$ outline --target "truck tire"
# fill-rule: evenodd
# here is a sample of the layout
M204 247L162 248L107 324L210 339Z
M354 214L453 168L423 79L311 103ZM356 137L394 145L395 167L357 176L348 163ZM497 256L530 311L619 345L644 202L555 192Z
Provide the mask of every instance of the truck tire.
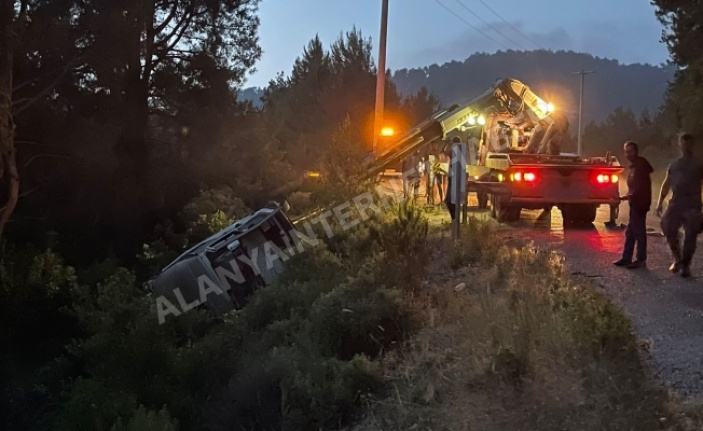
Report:
M481 192L477 192L477 196L478 204L479 209L487 209L488 207L488 200L489 202L488 194Z
M520 218L522 208L518 206L501 204L499 197L492 195L490 196L491 204L491 216L499 222L514 222L519 220Z
M595 222L598 205L586 204L568 204L560 207L564 224L573 225L586 225Z

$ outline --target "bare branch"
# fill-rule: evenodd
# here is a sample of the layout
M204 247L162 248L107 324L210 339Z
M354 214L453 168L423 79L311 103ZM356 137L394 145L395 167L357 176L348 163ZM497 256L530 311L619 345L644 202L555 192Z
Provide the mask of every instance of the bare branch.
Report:
M47 154L44 154L40 155L35 155L31 157L30 158L23 166L22 168L23 170L27 168L34 160L42 158L46 158L65 159L72 159L73 157L58 155Z
M58 145L41 143L40 142L23 140L15 140L14 142L15 144L34 145L48 147L58 147Z
M175 26L171 32L160 40L155 42L155 47L160 47L168 44L168 41L173 37L180 34L182 35L189 26L190 22L194 15L194 8L195 6L191 3L186 11L185 11L183 16Z
M37 186L20 194L19 197L20 198L24 197L36 191L37 190L46 186L46 184L41 184Z
M65 65L56 68L50 71L48 71L36 77L23 82L13 87L12 91L14 93L36 81L40 80L44 78L52 75L55 73L63 71L66 67Z
M22 0L20 8L20 12L17 18L17 22L23 22L26 17L28 6L28 0Z
M173 7L170 13L159 26L154 29L155 30L155 34L158 34L162 32L170 23L176 15L178 7L178 2L174 2Z
M48 84L45 88L32 97L27 99L21 104L17 103L17 107L13 109L13 115L17 117L33 105L33 104L49 95L74 66L79 63L81 57L76 57L65 65L61 71L52 82Z

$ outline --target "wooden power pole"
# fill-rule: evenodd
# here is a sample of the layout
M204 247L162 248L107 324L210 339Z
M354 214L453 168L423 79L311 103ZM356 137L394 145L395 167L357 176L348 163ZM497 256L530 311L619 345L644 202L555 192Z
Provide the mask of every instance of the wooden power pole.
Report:
M373 144L372 150L375 152L377 148L378 140L381 130L383 126L384 108L385 82L386 60L386 41L387 29L388 7L388 0L382 0L382 7L381 26L379 42L379 51L377 76L376 95L375 108Z

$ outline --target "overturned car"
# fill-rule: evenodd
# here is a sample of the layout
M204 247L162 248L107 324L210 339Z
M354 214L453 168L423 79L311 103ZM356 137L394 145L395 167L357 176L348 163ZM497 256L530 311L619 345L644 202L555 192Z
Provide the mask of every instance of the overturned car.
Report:
M178 315L195 307L205 307L218 314L243 307L249 295L260 286L269 285L284 270L281 257L286 255L285 250L291 249L298 244L299 239L292 224L279 204L273 202L202 241L183 253L166 267L156 276L147 281L147 288L155 299L160 324L168 314Z

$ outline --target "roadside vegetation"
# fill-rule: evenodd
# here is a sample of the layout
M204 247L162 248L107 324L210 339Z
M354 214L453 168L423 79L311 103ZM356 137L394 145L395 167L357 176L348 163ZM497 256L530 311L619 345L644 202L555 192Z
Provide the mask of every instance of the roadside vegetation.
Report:
M641 429L692 430L702 426L700 413L684 406L655 385L640 362L629 322L616 308L587 285L570 279L558 255L526 246L519 248L502 244L491 222L471 219L458 243L450 240L447 226L431 226L423 209L399 202L394 208L346 231L340 228L322 244L292 258L276 284L257 291L244 309L217 320L202 310L192 310L160 326L134 272L105 262L87 271L75 271L52 251L23 250L2 261L2 314L4 321L3 352L23 352L23 356L3 356L3 371L9 384L2 397L11 429L54 430L232 430L358 429L606 430ZM65 335L63 345L38 325L38 321ZM51 342L29 346L22 343L27 337ZM48 361L36 363L49 352L56 354Z
M459 243L454 245L444 232L429 236L430 249L435 251L424 292L412 301L415 317L421 321L421 329L382 359L387 380L384 395L368 401L368 415L354 430L408 429L485 430L700 430L703 424L701 409L686 405L656 384L643 365L638 354L639 344L626 317L586 281L571 279L559 254L525 245L521 247L509 246L499 240L492 222L471 219Z

